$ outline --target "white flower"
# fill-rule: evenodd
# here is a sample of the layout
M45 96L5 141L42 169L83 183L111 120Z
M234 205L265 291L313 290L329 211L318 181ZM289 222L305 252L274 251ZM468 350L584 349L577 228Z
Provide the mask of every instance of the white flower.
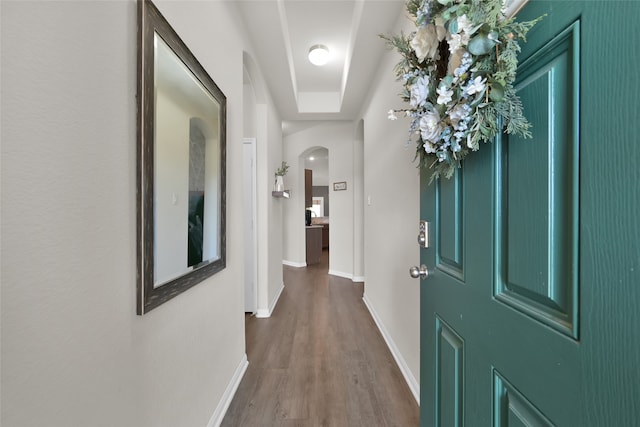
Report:
M412 108L417 108L421 106L426 100L428 95L429 87L429 81L427 77L421 77L411 86L410 97L410 104Z
M420 130L422 139L426 142L429 141L434 144L439 138L442 132L442 129L440 125L440 118L439 114L436 109L425 114L420 120Z
M426 153L434 153L436 152L436 148L435 145L427 141L425 141L423 145L424 149Z
M474 80L470 82L466 89L467 94L472 95L480 92L485 89L486 77L484 80L481 76L477 76Z
M446 29L442 26L437 26L433 24L430 24L419 28L410 43L411 48L413 49L420 62L423 62L427 57L434 60L437 59L439 42L443 40L446 35Z
M458 127L458 123L462 120L466 119L469 115L470 109L467 104L459 103L449 111L449 115L452 125L456 128Z
M395 111L393 110L389 110L388 113L388 119L391 120L396 120L399 118L395 115Z
M446 104L452 100L453 90L447 89L447 87L445 86L440 86L437 90L438 96L437 100L437 104L441 105L445 105Z
M460 33L456 34L453 34L448 38L449 50L452 53L459 49L468 45L470 38L468 34L464 33Z
M458 32L464 32L468 36L470 31L472 28L472 23L464 13L463 15L458 17L457 20L458 28Z

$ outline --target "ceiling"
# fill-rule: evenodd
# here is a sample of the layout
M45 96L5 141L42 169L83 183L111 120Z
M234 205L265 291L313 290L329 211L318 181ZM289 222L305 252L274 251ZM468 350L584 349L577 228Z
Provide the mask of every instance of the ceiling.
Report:
M355 120L368 95L368 91L377 72L379 63L386 48L384 41L377 35L391 33L400 16L404 12L405 0L237 0L238 8L248 30L248 36L254 47L255 57L270 93L285 123L293 121L324 120ZM331 59L325 66L316 66L310 63L307 56L310 46L322 44L329 48Z

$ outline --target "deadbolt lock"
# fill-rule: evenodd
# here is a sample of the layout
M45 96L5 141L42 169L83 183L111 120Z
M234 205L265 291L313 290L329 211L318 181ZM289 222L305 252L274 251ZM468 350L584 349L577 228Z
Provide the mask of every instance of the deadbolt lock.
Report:
M422 220L421 219L419 226L419 232L417 240L420 247L424 248L428 248L429 246L429 222Z

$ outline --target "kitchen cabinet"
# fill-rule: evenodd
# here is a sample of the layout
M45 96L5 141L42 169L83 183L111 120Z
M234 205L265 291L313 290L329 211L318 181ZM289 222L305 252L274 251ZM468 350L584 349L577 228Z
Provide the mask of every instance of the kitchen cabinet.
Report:
M329 224L323 224L322 235L322 248L324 249L328 249L329 247Z
M320 259L322 252L322 236L323 226L319 225L306 226L306 264L308 265L318 263Z

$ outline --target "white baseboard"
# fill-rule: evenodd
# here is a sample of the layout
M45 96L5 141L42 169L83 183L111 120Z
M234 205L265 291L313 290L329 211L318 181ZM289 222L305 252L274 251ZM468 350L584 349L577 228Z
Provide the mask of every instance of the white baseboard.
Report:
M221 424L240 383L249 364L246 353L245 353L242 358L216 409L208 422L207 427L219 427Z
M351 274L333 270L329 270L327 274L332 275L344 278L351 280L353 280L353 275Z
M420 405L420 385L412 373L391 337L381 321L367 297L364 294L363 300L379 330L383 337L406 381L418 405Z
M258 309L256 316L258 318L269 318L273 312L274 309L284 288L284 283L282 283L280 288L272 301L271 301L270 305L268 309Z
M298 268L306 267L308 265L305 263L300 263L292 261L283 260L282 262L283 264L284 265L293 267Z
M348 279L354 282L363 282L365 281L365 277L361 276L354 276L353 274L332 270L328 270L328 274Z

